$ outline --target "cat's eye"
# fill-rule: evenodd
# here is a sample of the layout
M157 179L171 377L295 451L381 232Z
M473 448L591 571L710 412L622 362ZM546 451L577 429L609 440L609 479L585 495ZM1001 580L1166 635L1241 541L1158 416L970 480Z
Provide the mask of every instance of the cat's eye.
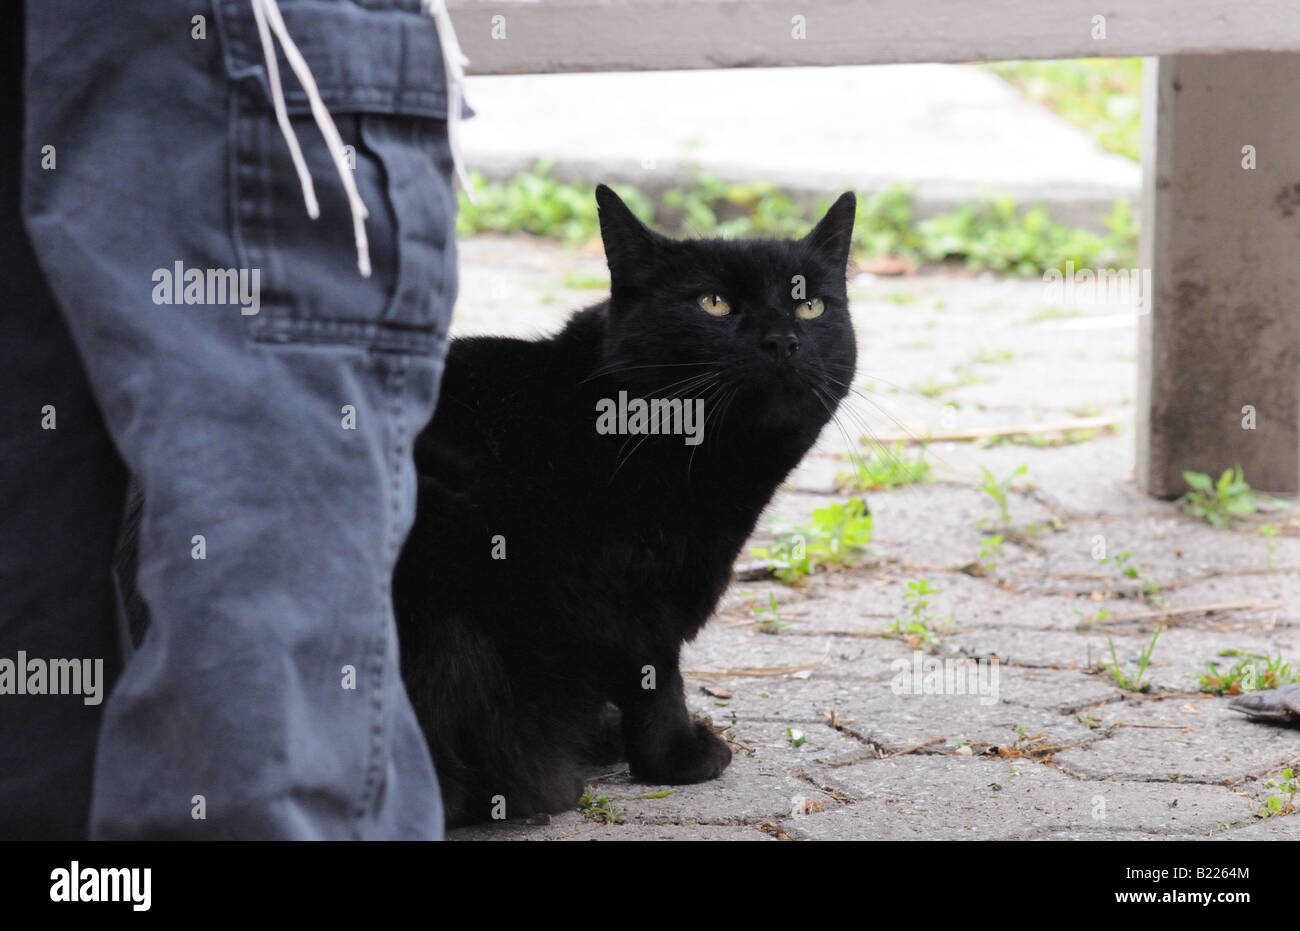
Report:
M801 319L808 320L814 319L820 316L824 313L825 307L824 302L819 298L800 301L795 304L795 312L797 317Z
M706 312L714 316L723 316L728 315L731 311L730 305L718 294L700 294L697 298L697 304Z

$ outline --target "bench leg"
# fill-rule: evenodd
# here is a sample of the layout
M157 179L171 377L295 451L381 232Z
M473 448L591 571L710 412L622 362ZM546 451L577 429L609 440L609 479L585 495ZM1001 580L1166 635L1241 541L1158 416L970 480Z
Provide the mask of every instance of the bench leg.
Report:
M1174 497L1184 492L1183 469L1217 474L1238 463L1254 489L1295 493L1300 477L1300 53L1243 53L1223 55L1181 55L1148 60L1145 79L1141 266L1151 270L1151 295L1144 295L1140 322L1136 478L1141 489L1157 497Z

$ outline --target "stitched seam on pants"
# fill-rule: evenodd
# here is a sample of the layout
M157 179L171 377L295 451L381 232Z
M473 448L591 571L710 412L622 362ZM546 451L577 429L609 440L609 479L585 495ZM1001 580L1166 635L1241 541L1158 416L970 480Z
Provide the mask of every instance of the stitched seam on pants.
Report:
M372 708L371 741L365 780L355 815L358 820L363 819L376 798L384 772L385 657L388 640L389 605L391 598L391 575L403 541L399 531L402 521L402 467L406 453L407 431L403 401L408 360L405 356L389 357L381 364L393 366L384 378L391 395L389 413L393 427L389 496L390 511L387 527L384 564L379 580L379 624L371 667L371 704Z

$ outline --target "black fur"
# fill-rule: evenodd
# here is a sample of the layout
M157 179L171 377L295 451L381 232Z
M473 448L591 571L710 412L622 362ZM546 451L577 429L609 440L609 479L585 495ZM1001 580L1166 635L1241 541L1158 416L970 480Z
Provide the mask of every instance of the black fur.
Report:
M812 445L851 383L856 355L844 280L856 201L844 194L809 235L798 241L671 240L643 226L609 188L595 192L612 284L610 299L575 314L560 334L539 341L480 337L455 340L450 347L437 414L415 444L419 489L416 522L399 563L394 584L404 679L435 759L450 826L488 818L499 795L510 818L574 808L588 767L600 757L626 758L636 779L653 783L691 783L716 778L730 761L730 750L708 725L688 717L678 665L679 648L705 624L729 581L733 563L777 487ZM622 391L635 398L703 397L708 415L705 440L693 447L680 436L599 435L596 402ZM827 309L814 321L795 318L794 276L804 276L807 298L821 297ZM700 293L721 294L733 307L729 316L712 317L696 303ZM493 558L494 540L504 543L506 559ZM655 688L644 688L652 666Z

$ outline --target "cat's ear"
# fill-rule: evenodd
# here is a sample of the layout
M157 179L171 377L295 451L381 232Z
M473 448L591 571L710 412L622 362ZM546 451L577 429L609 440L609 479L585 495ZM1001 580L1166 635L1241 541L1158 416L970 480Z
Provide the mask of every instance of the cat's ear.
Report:
M649 257L666 239L648 228L638 219L611 188L601 183L596 189L595 195L598 207L599 223L607 261L613 281L626 280L635 276L636 272L644 267Z
M846 266L851 245L856 208L856 198L852 192L845 192L834 202L825 215L807 235L803 241L829 260L834 262L837 267Z

